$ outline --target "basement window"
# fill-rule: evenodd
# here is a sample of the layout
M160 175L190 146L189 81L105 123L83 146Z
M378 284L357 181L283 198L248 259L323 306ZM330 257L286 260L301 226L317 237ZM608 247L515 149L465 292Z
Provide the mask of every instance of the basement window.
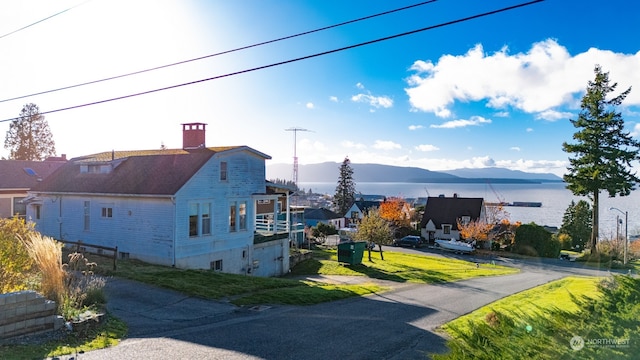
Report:
M211 262L210 265L210 269L216 271L222 271L222 260L220 259L221 260L216 260Z

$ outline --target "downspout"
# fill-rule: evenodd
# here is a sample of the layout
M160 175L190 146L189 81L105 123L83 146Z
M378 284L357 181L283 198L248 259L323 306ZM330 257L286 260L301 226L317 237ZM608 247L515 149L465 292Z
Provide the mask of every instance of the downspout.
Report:
M59 225L59 238L60 240L64 240L62 237L62 196L58 197L59 205L59 215L58 219Z
M172 266L175 267L176 265L176 254L177 234L177 226L176 222L177 216L177 209L176 205L175 196L173 196L170 198L174 207L173 216L173 247Z

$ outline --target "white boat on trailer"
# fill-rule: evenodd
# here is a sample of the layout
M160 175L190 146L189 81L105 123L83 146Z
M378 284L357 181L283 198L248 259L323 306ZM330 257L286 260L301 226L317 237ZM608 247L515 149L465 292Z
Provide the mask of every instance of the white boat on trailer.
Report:
M435 242L438 246L446 250L463 253L472 253L475 251L475 247L470 243L462 241L458 241L454 239L447 240L445 239L436 239Z

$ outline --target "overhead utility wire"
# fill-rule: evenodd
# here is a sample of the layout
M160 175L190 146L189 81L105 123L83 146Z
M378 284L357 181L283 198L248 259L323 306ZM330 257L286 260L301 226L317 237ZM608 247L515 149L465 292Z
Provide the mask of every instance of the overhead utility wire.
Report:
M340 48L288 60L239 71L216 76L175 85L117 97L58 109L39 113L42 115L75 109L129 98L153 93L214 80L256 71L321 56L376 43L421 32L451 25L511 10L542 2L545 0L535 0L532 1L479 14L423 28L381 38ZM15 120L18 118L11 118L9 119L0 120L0 123Z
M334 28L361 21L413 8L434 2L438 0L431 0L391 10L376 14L363 17L324 27L287 36L237 48L216 53L199 57L141 70L136 71L124 74L86 82L78 84L63 87L11 98L0 100L0 103L21 99L33 96L45 94L98 83L121 78L148 72L205 59L231 53L273 43Z
M71 7L54 14L30 24L0 36L0 39L26 29L37 24L62 14L66 12L82 5L90 1L91 0L88 0L76 5L75 5Z

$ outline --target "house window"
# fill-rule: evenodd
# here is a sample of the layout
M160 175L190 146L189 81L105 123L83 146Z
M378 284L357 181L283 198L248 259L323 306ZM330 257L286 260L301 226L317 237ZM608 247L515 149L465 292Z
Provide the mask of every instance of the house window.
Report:
M23 218L26 216L26 205L21 201L25 199L24 197L14 197L13 200L13 215Z
M189 207L189 236L193 237L194 236L198 236L198 220L199 204L195 203L196 204L190 204Z
M201 222L202 222L201 230L201 234L204 235L210 235L211 233L211 217L210 213L211 207L210 203L203 203L202 206Z
M461 219L461 224L463 225L467 225L469 224L471 219L470 216L462 216Z
M215 260L217 261L212 261L210 264L210 269L216 271L222 271L222 260Z
M104 218L112 218L113 216L113 208L111 207L102 207L101 210L101 217Z
M84 214L84 220L83 227L84 231L90 231L90 201L84 201L84 206L83 210Z
M239 206L239 226L240 230L246 230L247 228L246 215L246 209L247 203L245 202L241 202Z
M41 205L39 204L34 204L34 213L36 221L41 219Z
M451 234L451 230L452 226L448 224L443 224L442 226L443 230L443 234Z
M211 235L211 217L212 219L211 209L212 207L210 202L194 202L189 204L189 236L192 237Z
M227 171L227 162L221 162L220 165L220 181L227 181L228 178L226 177L228 176Z
M229 232L233 232L237 231L236 212L236 205L235 203L230 205L229 214Z
M359 213L358 211L352 211L351 214L351 219L356 220L358 220L360 218Z

